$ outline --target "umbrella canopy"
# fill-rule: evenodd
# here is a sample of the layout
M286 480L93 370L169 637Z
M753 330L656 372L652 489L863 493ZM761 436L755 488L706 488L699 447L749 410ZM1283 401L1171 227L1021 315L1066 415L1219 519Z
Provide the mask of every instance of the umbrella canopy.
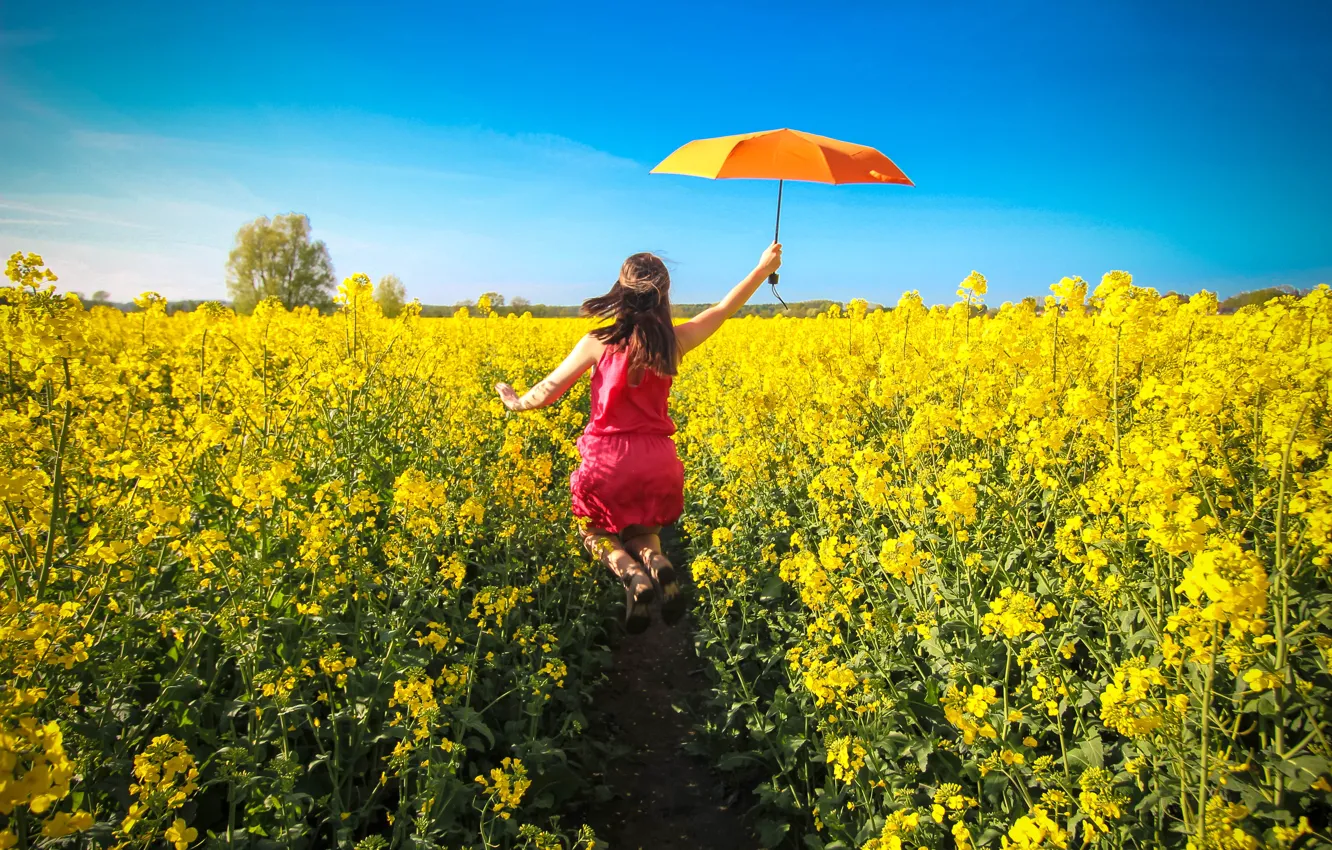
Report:
M835 184L864 183L915 185L888 157L873 148L792 129L778 129L767 131L697 140L685 144L652 169L651 173L677 174L713 178L775 179L779 181L774 242L779 241L783 182L790 180ZM785 308L785 303L776 292L778 274L773 271L768 280L774 294Z
M743 178L793 180L834 184L869 183L914 184L888 157L873 148L791 129L780 129L692 141L679 148L653 169L652 173L680 174L712 178Z

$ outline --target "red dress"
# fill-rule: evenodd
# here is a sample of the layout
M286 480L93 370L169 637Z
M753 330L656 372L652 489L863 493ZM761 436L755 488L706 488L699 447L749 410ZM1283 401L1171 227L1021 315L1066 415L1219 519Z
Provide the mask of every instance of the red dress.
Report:
M573 514L586 520L589 526L617 534L628 525L662 526L678 520L683 508L683 467L671 436L676 431L666 406L672 379L645 369L637 386L629 383L627 356L623 348L607 347L596 365L591 379L590 420L577 445L582 461L570 477Z

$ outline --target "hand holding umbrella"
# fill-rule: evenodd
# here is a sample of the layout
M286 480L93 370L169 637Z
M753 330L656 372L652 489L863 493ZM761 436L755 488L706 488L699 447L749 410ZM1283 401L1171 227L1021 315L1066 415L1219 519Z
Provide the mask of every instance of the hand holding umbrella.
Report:
M774 241L764 252L761 257L759 263L759 267L766 274L770 281L776 277L778 268L780 268L782 261L782 245L778 242Z

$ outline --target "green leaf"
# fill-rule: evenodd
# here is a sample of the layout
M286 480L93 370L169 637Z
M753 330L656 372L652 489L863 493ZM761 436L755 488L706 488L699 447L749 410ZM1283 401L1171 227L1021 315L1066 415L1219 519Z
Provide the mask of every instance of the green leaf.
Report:
M1104 767L1104 746L1098 734L1093 734L1077 748L1069 752L1069 758L1070 764L1075 764L1082 767L1093 767L1100 768Z
M984 778L982 785L984 798L996 804L1000 804L1005 790L1009 784L1009 779L1004 773L993 771Z
M778 845L790 829L790 824L767 819L762 819L757 822L756 827L760 844L763 848L772 848Z
M494 733L481 719L480 714L470 707L464 707L459 710L456 716L457 720L463 724L465 728L477 732L486 739L489 747L494 748L496 740Z
M933 742L927 739L912 748L919 768L922 772L926 770L930 757L935 748Z
M762 759L754 754L741 752L743 753L730 753L720 759L717 765L718 769L725 771L733 771L738 770L752 764L762 764Z

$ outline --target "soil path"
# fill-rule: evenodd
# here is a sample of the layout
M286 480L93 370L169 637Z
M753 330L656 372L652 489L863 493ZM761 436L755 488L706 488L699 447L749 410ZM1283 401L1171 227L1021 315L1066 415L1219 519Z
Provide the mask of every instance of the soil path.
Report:
M622 635L614 653L614 666L594 704L610 725L610 736L627 751L604 767L603 780L616 795L587 814L587 820L612 850L755 850L758 845L743 820L743 806L700 758L686 750L694 735L688 707L705 683L692 643L689 617L673 626L663 625L654 609L653 624L642 635Z

